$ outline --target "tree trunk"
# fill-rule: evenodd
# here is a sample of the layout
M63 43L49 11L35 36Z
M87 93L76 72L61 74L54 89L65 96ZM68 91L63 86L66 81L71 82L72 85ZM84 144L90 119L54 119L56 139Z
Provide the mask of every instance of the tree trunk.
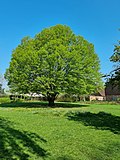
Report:
M55 105L54 101L55 100L51 98L50 100L49 98L49 102L48 106L53 107Z
M47 97L49 104L47 104L51 107L55 105L54 100L55 102L56 94L57 93L49 93L48 91L47 96Z

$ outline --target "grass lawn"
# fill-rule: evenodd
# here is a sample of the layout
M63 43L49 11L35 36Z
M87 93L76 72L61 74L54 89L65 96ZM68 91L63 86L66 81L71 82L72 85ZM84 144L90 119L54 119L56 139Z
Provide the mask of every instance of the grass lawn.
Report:
M37 103L25 103L9 104L0 104L0 160L120 160L120 105L85 105L63 104L59 104L58 107L50 108L44 105Z

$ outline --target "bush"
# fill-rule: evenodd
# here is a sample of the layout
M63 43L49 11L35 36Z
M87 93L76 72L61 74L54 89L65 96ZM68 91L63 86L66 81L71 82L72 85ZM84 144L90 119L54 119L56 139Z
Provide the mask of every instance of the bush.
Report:
M8 97L0 97L0 103L9 103L10 102L10 98Z
M70 95L66 93L64 94L62 94L58 95L57 99L55 100L58 102L73 102L78 101L78 97L75 95Z

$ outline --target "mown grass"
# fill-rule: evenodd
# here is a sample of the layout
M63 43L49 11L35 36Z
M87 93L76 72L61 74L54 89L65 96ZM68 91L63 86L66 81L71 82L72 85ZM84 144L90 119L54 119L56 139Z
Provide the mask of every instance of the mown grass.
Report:
M53 108L49 108L46 104L32 102L30 103L8 103L0 104L0 160L119 160L120 158L120 105L84 105L78 104L60 103Z

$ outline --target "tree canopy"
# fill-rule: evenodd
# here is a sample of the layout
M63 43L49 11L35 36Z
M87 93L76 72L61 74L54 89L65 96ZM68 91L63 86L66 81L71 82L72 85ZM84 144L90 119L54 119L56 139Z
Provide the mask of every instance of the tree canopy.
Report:
M20 45L19 45L13 50L10 65L6 71L5 76L8 81L8 84L12 91L20 93L41 93L47 96L50 105L53 103L56 97L59 93L66 93L82 95L85 94L91 94L102 86L101 76L100 69L99 59L97 55L94 50L94 46L82 37L83 36L75 35L73 32L68 26L62 25L57 25L43 30L39 33L33 38L27 37L23 38Z
M111 83L115 86L119 86L120 88L120 41L118 41L118 45L117 43L114 47L114 52L112 56L110 57L110 61L114 62L116 65L115 64L115 68L112 72L111 75L112 75L109 80L110 84Z

